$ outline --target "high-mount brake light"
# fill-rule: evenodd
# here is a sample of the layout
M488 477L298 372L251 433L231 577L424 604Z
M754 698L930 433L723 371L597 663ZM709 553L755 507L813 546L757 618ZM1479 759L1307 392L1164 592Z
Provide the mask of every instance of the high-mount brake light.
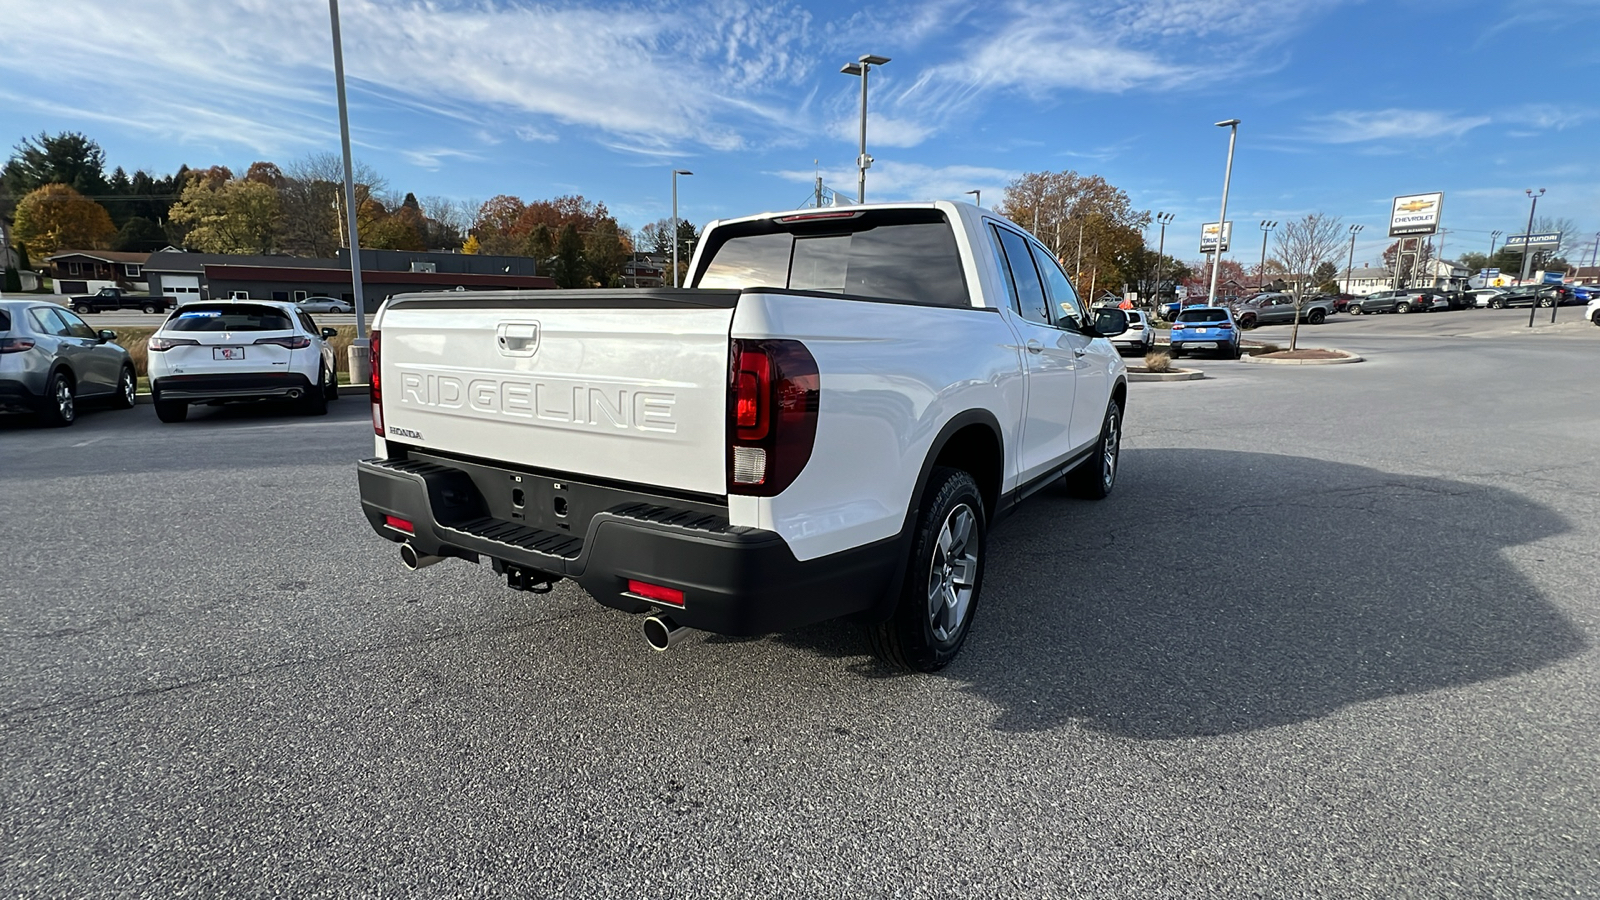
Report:
M381 437L385 434L382 411L381 376L380 332L374 329L370 334L369 355L370 370L369 381L369 390L372 422L374 434Z
M820 379L815 359L800 341L734 339L731 344L728 396L728 431L727 482L729 493L773 497L793 483L809 460L814 445L820 399Z
M787 223L816 220L857 218L861 211L828 211L830 212L806 213L780 217L776 220L780 223Z

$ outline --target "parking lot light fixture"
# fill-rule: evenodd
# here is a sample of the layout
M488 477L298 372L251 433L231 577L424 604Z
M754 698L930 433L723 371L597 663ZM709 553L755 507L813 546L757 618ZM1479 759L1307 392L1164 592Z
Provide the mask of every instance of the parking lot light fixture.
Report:
M1353 296L1353 290L1351 282L1352 278L1354 248L1357 234L1362 230L1364 226L1360 224L1352 224L1349 229L1350 239L1349 255L1346 272L1344 290L1344 294L1349 294Z
M351 383L358 384L367 381L370 376L369 341L366 336L365 309L353 173L338 5L338 0L329 0L332 40L343 165L346 218L352 280L356 336L348 352L348 367Z
M1223 235L1227 228L1226 215L1237 131L1240 120L1235 118L1213 123L1218 127L1228 127L1230 131L1229 145L1219 220L1218 243L1213 255L1213 264L1206 306L1214 306L1215 302Z
M966 194L974 196L974 205L981 207L981 190L975 190L965 191Z
M674 169L672 173L672 252L673 280L675 288L681 286L681 280L679 272L679 233L678 200L677 183L678 176L690 176L694 174L690 171Z
M1158 304L1160 296L1159 292L1164 258L1164 236L1165 228L1176 218L1174 213L1158 212L1157 218L1160 228L1158 243L1158 252L1156 264L1155 282L1152 291L1152 302Z
M889 62L890 58L869 54L860 56L858 62L848 63L841 68L842 73L859 77L861 84L860 118L858 168L858 203L865 203L865 185L866 171L873 161L866 151L868 74L872 66L881 66Z

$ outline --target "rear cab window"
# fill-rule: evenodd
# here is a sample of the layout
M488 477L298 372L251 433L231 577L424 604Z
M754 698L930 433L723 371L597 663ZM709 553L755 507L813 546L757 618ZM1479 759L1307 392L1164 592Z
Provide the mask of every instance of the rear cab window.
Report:
M846 297L951 307L972 307L952 227L942 212L932 208L801 214L726 225L713 230L692 287L732 289L770 288L839 294Z
M165 330L184 332L216 332L291 331L294 326L288 314L279 308L255 304L233 303L210 303L206 304L191 304L181 307L163 326Z
M1188 309L1179 314L1178 321L1184 323L1198 323L1202 324L1224 322L1229 321L1229 316L1226 310L1215 308Z

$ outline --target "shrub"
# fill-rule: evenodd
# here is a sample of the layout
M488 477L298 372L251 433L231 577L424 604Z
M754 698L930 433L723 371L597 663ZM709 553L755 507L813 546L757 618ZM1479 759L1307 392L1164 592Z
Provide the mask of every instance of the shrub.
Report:
M1171 369L1169 353L1161 351L1154 351L1147 354L1144 359L1147 371L1154 373L1162 373L1167 372Z

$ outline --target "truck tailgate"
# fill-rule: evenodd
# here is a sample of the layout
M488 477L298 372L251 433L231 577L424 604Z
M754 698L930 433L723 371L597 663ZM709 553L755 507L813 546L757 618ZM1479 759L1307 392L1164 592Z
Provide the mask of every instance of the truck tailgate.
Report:
M541 291L445 299L420 295L392 300L374 326L381 331L382 413L388 440L538 469L714 495L726 493L725 448L730 325L739 294L729 291Z

